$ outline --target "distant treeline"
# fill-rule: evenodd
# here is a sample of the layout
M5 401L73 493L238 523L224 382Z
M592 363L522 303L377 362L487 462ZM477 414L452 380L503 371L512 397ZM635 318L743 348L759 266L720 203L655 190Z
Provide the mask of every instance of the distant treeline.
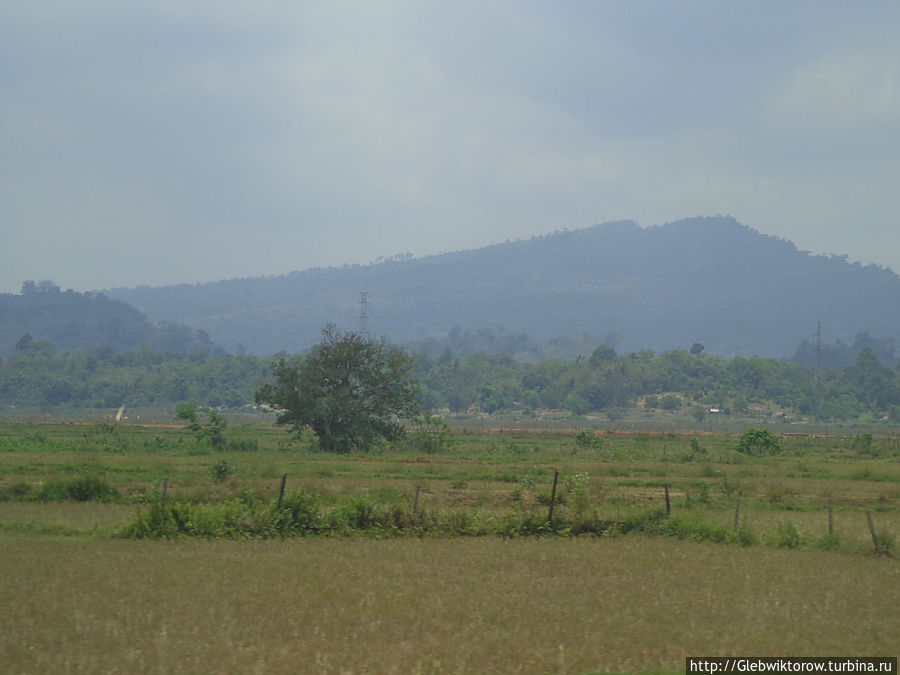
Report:
M613 415L637 406L652 409L690 409L700 416L711 408L739 413L756 406L776 406L787 414L810 416L825 420L886 417L900 421L900 371L882 363L873 347L890 347L861 335L855 344L859 351L851 364L834 367L813 367L767 358L722 357L704 354L700 344L687 351L617 353L612 347L602 345L578 359L520 363L507 354L472 354L456 357L448 346L437 358L420 351L415 357L415 375L420 384L422 404L433 410L530 413L540 409L564 409L576 414L603 411ZM185 356L148 347L118 353L107 347L62 351L50 343L23 336L17 341L14 354L0 362L0 406L6 411L43 409L66 410L144 406L165 407L188 401L200 406L235 407L252 404L255 392L268 376L269 359L246 355L219 356L197 351ZM820 361L825 349L814 349ZM892 347L884 356L893 358Z
M619 355L610 347L600 346L589 357L568 361L548 361L524 366L504 355L472 355L457 359L448 353L436 360L421 358L419 370L425 404L432 408L448 407L451 411L477 410L490 413L500 410L564 409L576 414L600 411L617 412L640 405L649 408L676 409L690 407L700 416L713 408L726 412L744 413L753 406L777 406L787 414L813 416L823 420L854 419L866 415L900 420L900 373L880 363L870 347L863 348L853 364L835 368L808 368L798 364L767 358L726 358L687 351L672 351L656 354L648 350Z
M254 357L240 356L212 356L202 351L183 356L145 346L137 350L117 353L108 347L60 352L51 343L26 336L17 342L15 354L0 363L0 406L6 409L39 409L117 408L121 405L134 406L173 406L177 403L190 401L209 407L236 407L252 402L255 390L267 375L268 361Z

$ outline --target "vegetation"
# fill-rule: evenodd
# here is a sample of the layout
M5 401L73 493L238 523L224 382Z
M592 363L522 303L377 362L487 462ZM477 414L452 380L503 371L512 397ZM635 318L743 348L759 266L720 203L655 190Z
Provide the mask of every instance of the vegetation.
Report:
M589 432L603 443L576 442L589 434L453 430L449 447L416 446L415 432L375 453L332 454L310 451L310 431L298 439L269 424L229 423L226 447L220 450L178 425L0 421L0 599L0 653L11 672L169 671L296 672L299 663L323 672L420 670L611 672L683 669L684 650L775 655L788 651L888 653L899 640L893 598L900 519L900 436L869 432L814 436L773 434L783 452L756 456L738 451L739 434ZM647 611L647 587L670 603L667 612ZM548 518L554 471L560 472L553 521ZM805 630L797 615L820 616L816 631ZM872 541L866 513L872 518L877 544Z
M311 431L298 440L269 425L229 425L229 443L218 451L205 439L171 426L5 422L0 425L0 532L16 527L37 533L56 531L112 537L117 533L144 538L195 536L238 539L330 534L376 537L431 536L618 536L626 533L748 545L759 544L844 551L874 550L865 512L872 514L880 552L892 553L899 529L900 437L874 435L870 444L858 441L866 436L774 436L782 453L750 455L737 449L742 435L703 435L664 433L479 433L455 431L440 449L415 444L415 432L377 453L325 454L310 450ZM53 504L85 505L97 503L116 517L99 530L60 518ZM554 471L560 472L552 522L548 513ZM279 482L287 474L287 491L280 497ZM832 507L834 528L829 531L827 513ZM734 527L735 510L739 500L740 523ZM666 494L672 513L666 518Z
M864 420L870 423L900 421L900 371L881 364L872 349L865 346L853 364L829 369L810 369L793 363L761 358L723 357L677 350L660 354L647 351L618 355L610 347L600 346L587 358L521 363L506 355L475 354L457 357L447 349L436 359L414 354L409 372L419 383L418 396L423 408L435 412L492 414L497 412L532 417L541 410L561 410L572 415L603 413L610 422L626 413L665 417L681 413L701 424L709 415L823 421ZM0 363L0 406L9 411L71 411L143 407L170 408L186 401L208 409L248 407L271 373L264 360L251 356L211 356L198 353L187 357L146 347L125 353L102 348L83 351L58 351L52 344L22 335L15 353ZM285 377L304 360L305 356L282 356L274 362L275 371ZM371 345L385 352L395 350L386 343L373 341Z
M761 429L746 429L740 436L736 449L739 452L757 456L780 453L784 450L775 436L767 430Z
M168 322L154 324L132 306L98 293L78 293L71 290L62 291L53 281L24 281L20 295L0 294L0 358L27 347L32 340L52 343L61 349L86 350L103 349L114 352L137 349L144 345L155 350L186 356L195 353L222 355L222 351L213 345L208 334L203 331L194 331L184 324Z
M371 265L299 271L280 276L154 288L119 289L110 293L155 319L184 322L207 331L215 343L236 354L241 346L256 355L301 351L315 343L321 327L330 321L342 326L356 326L358 291L370 289L370 329L398 344L420 343L427 356L437 359L447 346L459 357L475 352L504 353L533 362L551 359L572 360L605 343L622 353L647 349L662 352L703 344L707 353L791 357L800 341L807 341L805 367L850 365L857 354L851 350L820 350L812 337L820 320L826 344L866 331L880 338L900 339L900 316L892 309L900 304L900 278L888 269L851 263L843 256L813 256L784 240L763 235L727 217L689 219L644 229L632 222L611 223L473 250L415 259L395 259ZM875 350L884 365L895 366Z
M0 362L0 403L6 411L29 411L53 409L58 412L92 409L118 409L122 404L131 407L172 407L187 400L206 407L238 407L252 402L254 392L267 374L264 360L248 356L212 356L199 352L186 357L145 346L135 351L117 352L105 347L83 350L59 351L51 343L32 339L24 341L12 356Z
M224 416L216 410L206 410L208 421L204 424L199 421L200 413L193 404L185 403L177 407L175 413L175 419L186 421L188 429L194 432L198 440L206 441L214 448L220 450L224 448L227 442L225 435L225 430L228 424Z
M404 429L399 420L414 416L419 406L414 385L410 379L411 360L403 350L383 342L375 341L354 332L343 333L330 326L323 330L322 341L308 356L291 361L280 359L271 365L276 382L263 385L256 394L256 401L277 411L276 423L289 425L298 433L311 428L322 451L345 453L353 451L368 451L384 440L395 441L403 437Z
M837 555L828 551L729 547L674 540L622 537L560 541L483 539L368 540L329 538L259 542L174 542L6 539L0 547L0 591L5 605L0 617L0 649L8 673L168 672L363 673L415 672L570 673L684 672L684 654L892 654L900 640L895 599L896 562ZM797 617L816 617L815 631Z

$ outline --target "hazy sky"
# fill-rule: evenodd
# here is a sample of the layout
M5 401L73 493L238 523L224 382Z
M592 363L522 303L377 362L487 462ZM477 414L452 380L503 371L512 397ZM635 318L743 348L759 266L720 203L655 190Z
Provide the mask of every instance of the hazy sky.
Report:
M206 281L373 260L405 251L418 255L462 249L627 218L646 226L696 215L728 215L764 233L792 240L802 249L900 268L900 2L770 1L644 2L417 1L304 2L153 0L0 0L0 292L18 292L24 279L50 279L75 290Z

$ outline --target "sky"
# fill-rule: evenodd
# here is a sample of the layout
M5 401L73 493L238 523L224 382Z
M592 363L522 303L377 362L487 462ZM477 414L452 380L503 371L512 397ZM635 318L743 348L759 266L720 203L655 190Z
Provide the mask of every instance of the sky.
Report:
M900 2L599 0L590 2L478 1L278 2L266 0L44 0L37 2L0 1L0 293L18 293L24 280L45 280L79 291L275 275L306 268L370 262L404 252L419 256L471 248L623 219L650 226L700 215L728 215L761 232L791 240L801 249L900 270L900 17Z

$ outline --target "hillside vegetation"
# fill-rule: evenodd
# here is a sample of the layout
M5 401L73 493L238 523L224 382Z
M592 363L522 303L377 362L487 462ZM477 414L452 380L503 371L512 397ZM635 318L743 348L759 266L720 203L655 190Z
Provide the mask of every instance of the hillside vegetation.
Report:
M334 323L343 328L357 328L360 291L368 292L368 331L401 344L448 336L455 327L475 332L486 329L503 336L523 336L544 344L555 338L586 339L591 349L603 343L625 351L686 349L696 342L717 355L789 357L801 341L812 339L821 321L825 341L852 340L859 332L893 340L900 335L900 315L889 310L900 303L900 277L888 269L848 262L845 256L817 256L797 249L791 242L762 234L728 217L692 218L648 229L623 221L482 248L415 259L404 255L378 264L298 271L287 275L155 288L143 287L108 291L109 296L129 302L154 320L179 321L208 332L214 342L233 352L243 350L260 355L310 348L324 324ZM571 351L560 356L575 358Z
M168 322L153 323L139 311L125 302L97 293L78 293L71 290L62 291L59 286L50 281L25 281L20 294L0 294L0 357L12 354L32 341L49 342L61 349L101 349L114 352L133 349L146 345L153 348L185 355L192 351L217 352L207 334L202 331L194 331L184 324Z

